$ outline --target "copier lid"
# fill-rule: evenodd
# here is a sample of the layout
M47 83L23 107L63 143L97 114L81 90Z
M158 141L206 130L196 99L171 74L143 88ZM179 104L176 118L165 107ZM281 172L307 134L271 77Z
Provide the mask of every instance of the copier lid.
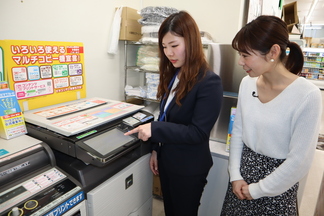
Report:
M5 157L9 158L8 157L8 156L13 155L24 150L29 149L38 144L44 143L43 142L39 140L34 138L27 135L23 135L7 140L0 138L0 144L1 142L0 149L0 162Z
M112 100L100 98L92 98L88 99L82 99L36 109L24 112L25 121L56 132L65 136L69 136L77 134L95 127L109 122L135 112L143 108L143 106ZM89 106L89 104L94 104L94 106ZM73 110L71 111L66 111L67 110Z

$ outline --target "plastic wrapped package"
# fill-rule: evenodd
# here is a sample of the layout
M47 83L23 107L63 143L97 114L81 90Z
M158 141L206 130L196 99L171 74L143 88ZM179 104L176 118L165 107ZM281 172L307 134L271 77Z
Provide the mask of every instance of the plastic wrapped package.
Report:
M149 83L153 83L158 84L159 82L160 75L157 73L146 73L146 82Z
M136 96L145 98L146 96L146 88L145 86L141 86L135 87L128 85L126 85L125 88L126 95L131 96Z
M145 26L146 25L160 25L165 19L165 17L161 17L152 15L150 16L149 16L145 18L139 19L138 21L141 25Z
M140 10L140 13L142 17L144 17L149 16L153 14L154 15L160 16L165 18L174 13L178 12L178 10L174 8L170 7L160 6L153 7L155 6L149 6Z
M141 32L142 36L140 40L142 43L147 44L157 44L158 42L158 32L160 27L160 23L159 25L150 25L142 26L141 28Z
M159 59L158 52L159 52L158 47L159 46L153 46L149 45L147 46L143 46L139 47L138 51L137 52L137 61L136 65L139 66L141 66L148 62L147 60L146 62L144 58L149 58L147 57Z
M146 73L146 91L147 89L146 96L149 100L150 99L156 100L157 98L156 96L159 83L159 74L157 73Z
M142 66L149 65L158 66L159 64L159 59L158 57L154 57L146 56L148 57L143 56L141 59L139 64L138 65L138 66Z
M159 71L159 66L157 65L144 65L140 67L142 69L148 71L155 71L153 72L157 71L155 72Z
M141 39L139 41L145 44L157 44L158 42L158 38L150 37L141 37Z
M156 94L157 96L157 91L158 85L156 84L149 84L148 83L147 88L146 98L150 99L157 100Z
M158 46L141 46L138 50L137 54L137 58L136 65L140 67L141 69L151 71L158 71L159 69L159 61L158 50Z
M152 25L142 26L141 29L141 33L143 37L149 37L158 38L158 32L160 27L160 23L159 25Z
M142 36L144 38L153 38L158 40L158 32L149 32L147 33L143 33Z
M174 8L170 7L157 7L149 6L140 10L140 15L143 17L137 21L142 25L144 26L147 25L159 25L163 22L165 18L174 13L178 12L178 10Z

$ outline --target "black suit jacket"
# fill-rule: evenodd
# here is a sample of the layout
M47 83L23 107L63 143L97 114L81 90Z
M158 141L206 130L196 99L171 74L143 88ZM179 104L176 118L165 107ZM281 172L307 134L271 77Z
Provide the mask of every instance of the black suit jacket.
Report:
M221 81L220 77L210 70L206 74L181 101L182 106L178 106L175 102L175 97L170 103L166 113L167 122L159 121L155 121L151 123L151 136L150 141L154 143L163 143L161 147L154 146L158 153L158 163L162 163L170 172L174 172L183 175L191 175L207 173L212 165L212 160L209 145L209 141L210 133L218 117L221 107L223 93Z

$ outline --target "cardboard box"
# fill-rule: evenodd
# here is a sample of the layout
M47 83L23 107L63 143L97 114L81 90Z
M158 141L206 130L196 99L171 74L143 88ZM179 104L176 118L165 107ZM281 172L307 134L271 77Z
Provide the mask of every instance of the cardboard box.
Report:
M311 47L312 41L312 37L304 37L304 38L306 41L306 46L304 47Z
M141 39L141 29L142 25L137 21L142 18L136 9L135 9L128 7L123 7L122 12L121 19L121 23L119 40L138 41Z
M287 26L289 33L289 34L294 35L301 35L301 33L299 29L298 30L297 25L293 24L289 25L287 25Z
M162 192L160 182L160 177L157 175L153 175L153 195L154 195L158 196L162 198Z
M297 13L297 1L290 3L283 6L282 13L283 20L285 21L287 25L294 25L298 23L299 23Z

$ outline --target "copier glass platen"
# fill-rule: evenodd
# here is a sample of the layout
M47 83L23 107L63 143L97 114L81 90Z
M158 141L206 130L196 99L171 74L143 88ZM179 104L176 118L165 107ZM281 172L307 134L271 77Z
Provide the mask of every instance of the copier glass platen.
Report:
M20 216L31 215L35 216L39 215L43 216L56 215L86 215L86 209L84 193L81 188L80 183L58 168L55 164L54 155L50 147L41 141L26 135L23 135L10 140L0 140L0 186L0 215L7 216Z
M79 159L87 164L91 164L98 167L102 167L117 159L121 156L142 145L136 134L128 136L123 134L139 125L152 121L154 117L152 114L142 110L143 106L117 101L99 98L91 98L89 99L84 99L28 111L24 113L28 134L47 143L52 148L58 151Z

